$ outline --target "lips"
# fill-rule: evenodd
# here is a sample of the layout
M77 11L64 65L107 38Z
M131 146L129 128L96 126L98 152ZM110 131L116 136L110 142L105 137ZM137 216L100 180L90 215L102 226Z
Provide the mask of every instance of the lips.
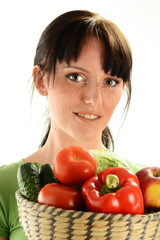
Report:
M86 114L78 113L74 113L77 115L83 118L87 119L94 120L98 118L99 118L99 116L91 114Z

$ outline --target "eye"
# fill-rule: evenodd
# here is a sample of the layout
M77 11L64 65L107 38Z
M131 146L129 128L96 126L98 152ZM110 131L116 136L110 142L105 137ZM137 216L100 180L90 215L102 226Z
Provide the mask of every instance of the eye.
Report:
M117 79L107 79L105 82L106 85L112 87L116 86L119 82Z
M83 78L80 74L76 73L72 73L65 76L70 79L72 81L79 82L83 81Z

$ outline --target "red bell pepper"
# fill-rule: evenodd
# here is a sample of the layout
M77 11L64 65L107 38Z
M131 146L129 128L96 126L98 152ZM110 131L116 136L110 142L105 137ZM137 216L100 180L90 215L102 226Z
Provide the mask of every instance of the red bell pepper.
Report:
M81 192L88 210L94 212L108 213L117 214L119 213L124 214L144 214L144 205L143 196L139 185L139 181L136 175L129 170L123 168L113 167L105 169L96 176L89 178L82 186Z

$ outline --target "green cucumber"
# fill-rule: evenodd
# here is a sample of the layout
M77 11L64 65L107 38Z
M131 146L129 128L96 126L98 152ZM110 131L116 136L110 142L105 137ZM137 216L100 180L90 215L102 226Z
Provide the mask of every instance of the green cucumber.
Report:
M17 173L17 178L19 189L22 195L29 200L32 201L36 202L37 200L38 195L41 188L39 176L37 165L36 167L35 164L30 162L28 162L19 166Z
M42 187L49 183L57 183L59 182L55 176L54 174L52 165L51 165L47 163L42 165L41 165L39 169L39 175L41 186Z

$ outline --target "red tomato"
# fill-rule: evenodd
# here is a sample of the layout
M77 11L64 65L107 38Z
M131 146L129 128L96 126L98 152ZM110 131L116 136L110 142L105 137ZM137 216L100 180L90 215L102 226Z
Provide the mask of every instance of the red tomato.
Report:
M80 186L89 178L95 175L97 167L97 162L93 154L86 149L80 146L71 146L64 148L60 151L57 154L53 162L53 170L55 175L60 182L66 185L79 186Z
M84 204L80 191L77 189L67 186L57 183L48 183L50 184L46 184L40 191L38 197L38 203L48 205L67 210L83 210L84 206Z

